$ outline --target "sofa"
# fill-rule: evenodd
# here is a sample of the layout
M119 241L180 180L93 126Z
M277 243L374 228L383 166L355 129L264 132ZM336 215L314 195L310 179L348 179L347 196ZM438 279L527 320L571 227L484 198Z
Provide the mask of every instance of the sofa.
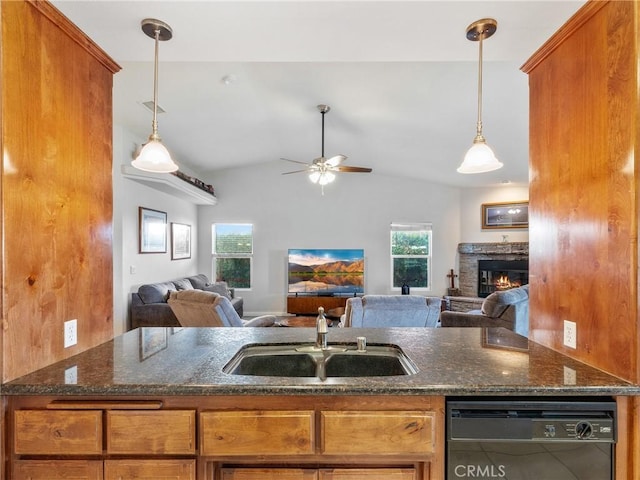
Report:
M484 299L480 310L473 310L466 312L443 311L440 316L441 327L504 327L514 331L519 334L528 337L529 331L529 285L523 286L507 290L494 292Z
M194 290L200 290L218 293L228 298L239 317L243 317L243 297L236 296L233 288L228 288L226 282L217 282L211 283L207 276L203 274L197 275L161 283L140 285L137 292L132 293L130 308L132 329L140 327L179 327L180 324L167 301L171 291Z
M365 295L361 297L351 297L347 299L345 313L341 318L340 327L436 327L441 309L442 299L438 297L427 297L415 295Z

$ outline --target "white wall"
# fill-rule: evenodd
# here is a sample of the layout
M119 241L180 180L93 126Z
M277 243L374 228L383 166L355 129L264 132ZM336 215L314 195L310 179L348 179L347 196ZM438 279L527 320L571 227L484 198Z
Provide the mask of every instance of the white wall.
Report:
M375 294L390 294L390 223L395 222L433 222L433 289L426 295L444 295L447 285L446 272L455 266L456 251L460 238L460 194L458 189L407 178L389 177L372 174L340 174L334 183L325 187L325 196L321 195L319 186L311 184L303 173L283 176L282 172L291 170L291 165L275 161L251 167L218 171L205 181L213 184L218 198L218 205L200 207L199 218L200 227L198 241L201 245L199 271L212 275L211 242L211 224L216 223L250 223L254 225L253 285L251 291L242 291L247 315L266 313L280 314L286 311L286 289L287 249L292 248L363 248L365 252L365 292Z

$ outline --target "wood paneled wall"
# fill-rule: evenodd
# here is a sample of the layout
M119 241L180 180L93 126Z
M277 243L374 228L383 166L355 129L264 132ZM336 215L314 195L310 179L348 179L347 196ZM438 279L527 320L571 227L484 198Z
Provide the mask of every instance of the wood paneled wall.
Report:
M0 263L2 270L2 380L7 381L80 352L113 337L112 235L112 76L120 68L48 2L19 0L1 3L2 36L1 41L2 72L1 93L3 170L1 179L3 246ZM63 323L71 318L78 321L78 346L63 349Z
M637 163L639 139L638 124L638 1L590 1L522 67L529 74L530 94L530 337L535 341L631 381L640 382L638 350L638 189L639 175ZM577 324L577 350L563 346L563 322L566 318Z

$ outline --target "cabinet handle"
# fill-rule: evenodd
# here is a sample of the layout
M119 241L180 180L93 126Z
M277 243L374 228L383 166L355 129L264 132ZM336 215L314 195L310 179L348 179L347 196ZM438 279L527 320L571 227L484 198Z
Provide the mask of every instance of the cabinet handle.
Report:
M61 409L66 410L156 410L161 409L163 405L163 401L76 401L54 400L47 405L46 408L57 410Z

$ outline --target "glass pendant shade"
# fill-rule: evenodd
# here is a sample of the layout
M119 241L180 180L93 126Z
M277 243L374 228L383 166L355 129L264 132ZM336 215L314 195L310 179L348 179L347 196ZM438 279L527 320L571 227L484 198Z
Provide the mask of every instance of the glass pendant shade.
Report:
M179 167L173 161L168 151L159 139L150 139L143 147L136 159L132 161L132 165L136 168L144 171L156 173L169 173L177 171Z
M481 141L477 142L474 142L473 146L468 150L464 158L463 162L457 170L458 173L469 174L482 173L500 169L504 165L496 157L492 149L487 145L485 141Z

